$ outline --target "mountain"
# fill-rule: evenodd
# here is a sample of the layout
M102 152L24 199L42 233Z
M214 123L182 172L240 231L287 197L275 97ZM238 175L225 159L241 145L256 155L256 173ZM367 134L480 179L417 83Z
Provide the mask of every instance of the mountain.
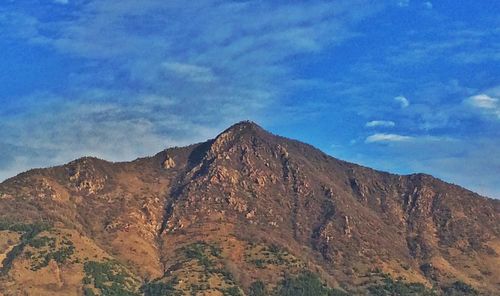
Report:
M235 124L212 140L190 146L170 148L153 156L127 162L113 163L95 158L85 157L57 167L31 170L0 183L0 295L480 295L500 295L500 201L488 198L424 174L398 175L378 171L333 158L309 145L271 134L254 123L246 121Z

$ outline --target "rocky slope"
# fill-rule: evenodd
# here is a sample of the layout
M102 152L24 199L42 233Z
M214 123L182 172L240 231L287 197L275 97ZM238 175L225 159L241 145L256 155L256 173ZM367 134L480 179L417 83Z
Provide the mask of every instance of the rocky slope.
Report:
M182 148L170 148L154 156L121 163L112 163L94 158L81 158L63 166L28 171L0 184L0 295L343 295L475 295L500 295L500 202L423 174L403 176L377 171L333 158L306 144L273 135L251 122L241 122L231 127L212 140ZM303 288L300 284L316 290L308 294L292 294Z

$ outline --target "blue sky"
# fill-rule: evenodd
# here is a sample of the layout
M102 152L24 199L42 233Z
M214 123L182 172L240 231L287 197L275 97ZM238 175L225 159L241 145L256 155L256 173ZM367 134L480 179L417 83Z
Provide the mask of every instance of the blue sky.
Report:
M500 17L500 2L494 0L476 1L434 0L340 1L241 1L201 0L197 1L133 0L4 0L0 4L0 175L2 180L30 168L60 164L84 155L91 155L115 161L153 154L169 146L184 145L213 137L232 123L246 119L254 120L270 131L313 144L332 156L395 173L425 172L492 197L500 197Z

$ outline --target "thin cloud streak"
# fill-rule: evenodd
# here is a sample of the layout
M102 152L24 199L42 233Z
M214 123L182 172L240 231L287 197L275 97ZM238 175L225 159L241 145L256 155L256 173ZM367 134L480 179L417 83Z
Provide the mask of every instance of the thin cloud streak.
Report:
M409 141L413 139L413 137L395 134L380 133L376 133L367 137L365 141L366 143L387 142L396 142Z
M381 120L373 120L375 121L370 121L365 124L366 127L393 127L395 126L395 122L391 121Z

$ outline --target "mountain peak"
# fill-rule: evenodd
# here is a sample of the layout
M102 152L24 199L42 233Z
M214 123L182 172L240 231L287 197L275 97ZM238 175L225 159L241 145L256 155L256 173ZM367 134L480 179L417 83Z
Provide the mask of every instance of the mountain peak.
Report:
M248 120L237 123L231 126L218 135L214 140L211 146L211 152L215 153L219 153L224 150L229 146L236 144L240 144L246 140L256 137L262 137L268 134L264 129L254 122Z
M234 133L242 133L246 131L264 131L264 129L256 123L252 121L248 120L244 120L234 124L225 130L222 134L229 132Z

